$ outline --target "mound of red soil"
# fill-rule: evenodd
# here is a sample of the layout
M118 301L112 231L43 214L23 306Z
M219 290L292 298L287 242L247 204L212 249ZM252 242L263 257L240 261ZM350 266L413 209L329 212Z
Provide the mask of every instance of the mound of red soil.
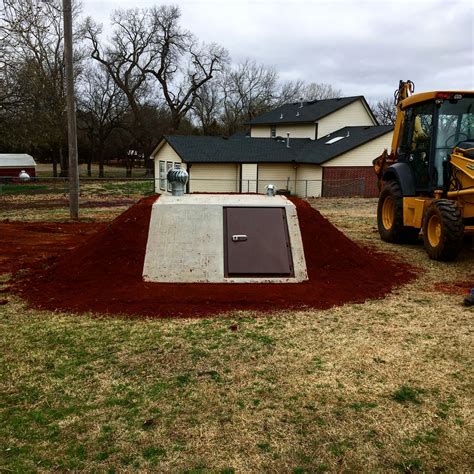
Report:
M10 221L2 221L0 225L0 273L12 273L20 269L28 268L38 263L55 257L60 251L74 248L102 228L105 224L85 223L25 223Z
M61 256L53 267L38 269L17 280L13 287L35 307L53 310L139 315L155 317L196 317L236 310L250 310L269 311L302 308L325 308L350 302L362 302L367 299L382 297L395 287L412 279L415 274L413 268L395 261L388 256L361 247L349 239L307 203L298 199L292 199L296 206L301 229L309 277L309 281L298 284L200 284L146 283L141 279L152 203L156 196L142 200L117 218L106 228L98 232L85 243Z

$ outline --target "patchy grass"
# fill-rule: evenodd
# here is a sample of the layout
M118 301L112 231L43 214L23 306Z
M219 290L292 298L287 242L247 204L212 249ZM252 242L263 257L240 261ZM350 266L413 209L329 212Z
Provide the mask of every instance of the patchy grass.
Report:
M43 195L18 195L2 196L0 199L0 220L7 219L21 221L40 221L57 222L66 221L70 218L68 197L64 194L63 195L51 194L45 194ZM143 194L132 194L125 196L102 196L98 197L93 193L89 194L82 194L80 201L80 219L83 221L109 221L125 211L131 205L143 197Z
M394 392L392 396L393 400L398 401L396 402L402 403L411 402L416 404L420 404L421 402L419 395L421 391L419 389L415 389L409 386L404 385Z
M112 178L126 178L126 170L125 166L120 166L104 165L104 171L105 177ZM53 177L53 170L52 163L38 163L36 170L37 176L42 177ZM132 177L144 177L146 169L142 168L134 168L132 171ZM79 173L80 177L87 177L87 165L83 163L79 165ZM91 169L92 177L99 177L99 167L98 163L93 163ZM58 173L59 171L59 165L58 167Z
M227 472L272 471L301 473L312 472L368 471L413 472L435 471L472 472L472 425L473 361L472 320L474 310L461 306L461 296L437 291L435 283L470 280L474 257L468 247L459 262L447 265L429 261L421 246L399 247L381 243L373 231L375 200L330 200L318 200L313 204L356 240L401 256L424 269L419 279L382 299L320 311L285 312L263 317L256 313L236 312L202 320L134 320L34 311L6 291L0 294L9 301L0 307L0 470L8 472L68 470L102 471ZM0 291L8 286L8 276L0 278Z

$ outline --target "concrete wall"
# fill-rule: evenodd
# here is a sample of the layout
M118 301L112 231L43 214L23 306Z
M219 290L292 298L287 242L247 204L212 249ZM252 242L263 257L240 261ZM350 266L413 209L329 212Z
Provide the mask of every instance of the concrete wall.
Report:
M248 192L253 193L251 192L256 192L256 188L258 168L258 164L242 164L241 171L242 180L242 184L241 191L244 193Z
M266 193L265 186L269 184L274 184L277 189L286 189L288 185L290 191L293 195L295 191L296 169L292 164L284 164L262 163L258 165L258 193ZM288 177L290 181L288 182Z
M297 181L296 186L296 191L297 195L305 197L320 197L322 188L322 168L318 165L298 165L296 176Z
M190 192L239 192L240 186L239 180L240 164L230 163L219 163L207 164L193 163L189 169L190 177Z
M393 132L389 132L373 140L331 160L327 163L323 165L323 167L330 166L330 167L345 166L372 166L372 161L377 157L381 155L385 148L390 150Z
M330 133L347 126L377 125L360 99L327 116L318 121L318 139Z

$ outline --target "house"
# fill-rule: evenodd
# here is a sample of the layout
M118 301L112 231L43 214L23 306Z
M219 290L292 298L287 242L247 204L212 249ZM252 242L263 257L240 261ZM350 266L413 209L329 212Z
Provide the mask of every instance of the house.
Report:
M256 118L249 122L250 137L239 135L228 138L204 136L164 136L151 155L155 163L155 190L164 194L169 191L165 176L170 167L183 167L188 170L189 176L188 192L264 192L267 184L273 184L279 189L283 189L300 196L364 195L369 196L377 195L377 180L372 168L372 160L391 144L393 126L379 126L363 96L286 104Z
M0 154L0 177L18 177L21 171L23 170L27 172L29 176L33 177L36 176L36 163L32 156L27 154Z

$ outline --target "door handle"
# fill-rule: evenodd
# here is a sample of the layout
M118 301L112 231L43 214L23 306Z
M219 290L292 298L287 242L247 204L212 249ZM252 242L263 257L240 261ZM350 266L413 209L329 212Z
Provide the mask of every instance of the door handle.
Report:
M246 241L247 239L247 235L241 234L237 234L232 236L232 241L237 242L242 241Z

